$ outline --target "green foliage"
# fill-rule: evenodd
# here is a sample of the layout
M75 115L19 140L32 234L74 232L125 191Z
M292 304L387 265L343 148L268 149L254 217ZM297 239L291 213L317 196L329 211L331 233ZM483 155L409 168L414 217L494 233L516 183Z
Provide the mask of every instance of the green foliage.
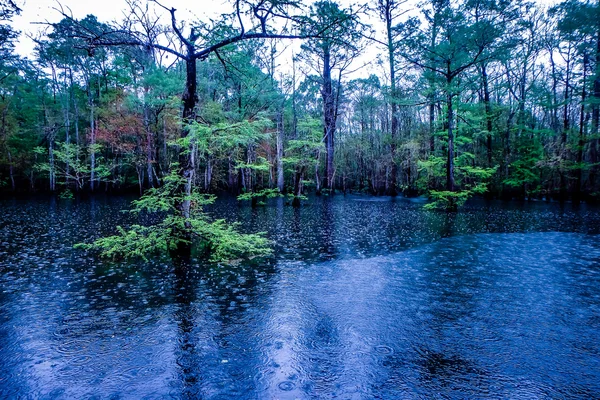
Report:
M253 192L249 192L243 193L237 196L237 200L241 201L248 200L259 199L264 200L278 197L282 196L277 188L272 189L268 188L257 191Z
M422 192L429 190L427 189L437 187L446 174L445 169L446 162L444 158L434 155L430 155L428 159L424 160L419 160L417 164L420 174L420 178L417 182L417 186Z
M237 224L230 224L223 219L213 220L203 211L203 206L213 203L216 197L194 191L188 196L181 189L186 180L178 175L175 167L173 172L165 178L163 186L149 190L138 200L133 201L131 213L137 214L158 213L161 221L149 226L133 225L127 230L119 226L117 235L101 238L90 244L78 244L76 247L99 251L102 256L109 258L125 258L140 257L145 259L149 254L158 254L176 250L180 244L194 244L209 254L209 260L213 262L225 262L244 257L266 256L270 253L269 242L262 233L246 234L239 232ZM190 202L190 218L184 217L180 210L182 202ZM193 241L189 243L188 237Z
M299 32L320 34L303 42L303 51L295 57L292 72L278 68L286 59L278 42L257 40L233 43L197 62L197 104L194 121L182 121L180 113L186 66L181 60L137 46L106 46L107 42L124 40L123 32L90 16L78 21L67 18L50 26L46 35L36 39L36 57L22 61L12 50L18 34L9 25L17 10L5 7L0 40L0 187L5 190L93 190L90 179L105 183L108 190L129 190L161 185L169 178L170 164L193 154L195 181L207 192L217 189L244 190L242 197L256 204L266 199L282 161L285 183L306 194L323 180L325 107L323 101L325 52L329 55L336 120L334 165L336 190L385 193L394 174L397 186L411 194L428 193L442 205L457 195L435 195L445 190L449 126L453 127L455 187L474 196L489 189L494 195L527 196L545 193L580 194L595 200L600 184L597 111L600 101L593 87L598 77L597 43L600 8L596 1L564 0L548 9L524 2L461 1L449 2L426 0L418 4L419 15L396 20L390 27L393 41L381 49L369 72L350 63L359 54L366 27L361 24L362 11L330 1L316 1L301 12L298 1L271 2L277 15L293 9L305 14L293 24ZM199 47L237 35L235 11L212 23L195 25ZM407 62L408 68L397 68L392 91L390 65L384 61ZM250 2L240 2L249 17L253 20ZM453 113L448 121L448 104L451 99ZM380 15L384 2L374 6ZM392 7L390 18L402 9Z
M508 176L501 182L510 188L523 190L523 194L534 194L540 191L539 185L540 181L540 172L543 171L543 165L549 163L545 158L540 144L530 140L521 140L516 147L519 153L519 157L510 163Z
M244 120L240 122L223 122L204 124L195 122L190 125L190 134L184 138L178 139L176 144L183 147L188 148L193 141L201 152L207 152L211 154L216 154L234 149L238 146L246 146L257 143L266 138L265 130L272 125L270 120L259 115L258 119L252 120ZM212 104L215 108L214 112L219 112L220 106Z
M287 144L286 155L282 160L284 164L289 171L293 171L297 169L313 167L318 161L314 156L325 149L322 139L322 132L323 128L321 119L312 118L307 116L298 121L298 132L299 138L289 140Z
M73 192L69 190L65 190L59 194L59 198L62 199L68 200L69 199L73 199L74 197Z
M468 190L452 192L450 191L437 191L433 190L429 192L430 197L433 201L425 205L424 208L428 210L440 209L450 211L454 211L465 203L467 199L471 196L472 192Z
M264 233L248 234L239 233L239 224L231 224L223 219L215 220L211 222L202 218L196 218L191 220L192 230L201 239L200 243L206 250L210 252L210 261L217 262L234 261L242 257L251 258L270 255L272 251L269 246L269 241L264 237Z
M296 195L289 193L291 194L287 194L286 198L287 197L289 201L294 201L295 199L305 201L309 200L308 199L308 197L304 195L300 195L294 196Z
M53 151L54 162L52 164L48 156L48 149L39 146L34 148L34 153L43 161L39 161L34 165L34 169L39 172L52 173L59 179L57 183L66 185L70 182L75 184L79 189L83 188L86 182L90 181L92 170L88 164L81 155L85 153L83 148L72 143L57 143ZM112 173L112 169L102 156L96 156L96 165L94 169L96 181L102 182L109 181ZM100 152L103 147L99 144L88 146L88 151L96 153Z
M266 158L262 157L258 157L254 162L239 162L236 164L236 168L241 168L253 170L255 172L268 172L272 166L268 162Z
M493 177L497 170L497 167L490 168L478 167L463 164L473 159L473 155L465 152L457 158L456 167L456 183L461 186L462 190L455 191L439 190L426 190L436 183L446 177L445 159L441 157L430 156L428 160L418 162L422 173L420 183L420 189L427 191L432 202L425 205L425 209L438 209L455 210L466 202L467 199L476 194L484 194L487 190L488 181Z
M127 230L117 225L118 234L98 239L94 243L90 244L80 243L75 245L76 248L99 251L101 256L112 259L129 258L140 257L147 261L147 255L163 253L170 249L175 249L175 245L171 245L171 230L161 224L157 226L148 227L137 225L133 225Z

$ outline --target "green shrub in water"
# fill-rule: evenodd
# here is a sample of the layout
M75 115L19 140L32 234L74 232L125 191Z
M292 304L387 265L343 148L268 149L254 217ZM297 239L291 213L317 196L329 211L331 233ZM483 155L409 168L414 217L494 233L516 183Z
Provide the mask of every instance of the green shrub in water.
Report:
M271 253L268 240L264 237L264 233L246 234L239 232L237 224L230 224L223 219L212 220L204 211L203 207L214 202L216 197L193 191L188 197L178 189L184 184L184 178L180 177L175 171L164 179L164 186L148 190L139 200L132 201L133 209L128 211L137 215L144 213L157 214L160 221L149 226L133 225L128 229L118 226L116 235L101 238L90 244L82 243L75 245L79 248L98 251L100 255L111 259L139 257L146 259L148 255L177 251L181 244L190 245L194 244L206 252L211 262L224 262L242 258L265 256ZM190 218L184 217L179 206L186 200L190 202Z

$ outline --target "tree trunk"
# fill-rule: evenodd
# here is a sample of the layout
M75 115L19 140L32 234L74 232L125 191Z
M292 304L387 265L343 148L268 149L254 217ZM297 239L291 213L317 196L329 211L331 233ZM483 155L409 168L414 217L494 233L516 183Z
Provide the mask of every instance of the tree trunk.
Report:
M598 161L598 147L599 141L597 137L600 132L600 56L600 22L597 28L597 30L595 65L595 76L593 88L592 114L591 129L591 134L594 138L591 142L590 147L590 161L594 166ZM592 167L592 172L590 178L591 184L594 185L595 176L594 172L597 167ZM599 0L597 6L600 9L600 0Z
M65 108L65 142L68 148L70 141L70 97L72 81L69 88L65 88L66 95ZM68 159L67 158L65 167L66 173L65 182L68 188L69 179L70 165ZM65 69L65 86L67 86L67 74Z
M489 85L486 64L482 63L481 67L481 71L483 84L484 98L484 102L486 117L486 126L487 132L486 142L487 152L488 166L492 167L492 131L493 127L492 122L491 107Z
M76 144L75 157L76 163L79 159L80 140L79 133L79 109L77 104L77 100L75 96L73 96L74 117L75 133L75 142ZM76 186L76 190L78 191L79 190L81 185L80 186L79 181ZM71 75L71 82L73 81L72 76L72 72Z
M277 156L277 187L280 193L284 193L284 171L283 164L284 150L283 146L284 136L283 114L283 110L279 110L277 117L277 136L276 140Z
M455 191L454 170L454 147L453 142L454 140L453 123L454 114L453 109L453 95L448 88L449 91L447 97L447 127L448 138L447 171L447 178L446 187L448 191ZM451 81L448 81L448 85L450 85Z
M325 178L323 187L333 189L334 155L334 138L336 126L336 119L335 100L333 94L331 71L331 56L329 47L327 45L324 50L323 67L323 84L322 93L324 112L324 138L326 153Z
M570 128L569 109L570 95L569 91L570 83L570 65L571 59L570 48L568 56L566 63L565 82L564 100L563 113L563 128L561 138L561 142L564 147L567 142L567 135Z
M94 107L93 100L90 100L90 187L91 191L94 191L95 183L95 170L96 166L95 147L95 128L94 111Z
M207 161L205 171L205 177L204 188L206 192L208 192L210 188L212 181L212 172L213 168L212 161L210 157L207 157Z
M178 238L177 255L183 257L189 257L191 254L191 224L189 220L191 216L191 202L189 198L192 192L194 180L195 166L195 150L193 140L188 149L180 148L178 157L179 165L179 174L182 179L182 183L178 189L179 192L184 195L184 199L177 207L181 215L185 219L183 231L177 233ZM191 124L195 121L196 115L196 106L198 101L197 92L197 59L193 56L194 50L193 46L188 46L188 57L185 61L186 69L186 82L185 89L182 99L183 108L182 113L183 124L180 134L180 138L186 138L190 133Z
M391 156L391 164L390 183L388 191L391 196L397 196L397 170L398 170L396 153L397 149L398 119L398 107L396 99L396 77L393 38L392 16L391 13L390 3L388 1L386 11L386 27L388 42L388 54L390 73L390 84L391 118L391 142L390 146Z
M143 186L144 176L142 167L138 165L136 165L136 170L138 177L138 179L139 193L141 197L143 193Z
M582 178L583 171L582 170L583 157L584 137L585 129L584 127L585 123L584 119L586 95L586 76L588 60L588 55L584 53L583 68L582 91L580 114L578 147L577 150L577 156L576 181L574 190L573 199L575 202L579 202L581 198Z
M430 153L433 155L435 151L435 105L432 97L431 102L429 105L429 125L430 145Z
M146 94L144 101L144 125L146 132L146 164L148 181L148 185L150 188L154 187L153 174L153 164L152 160L153 156L153 148L152 150L153 137L152 132L150 128L149 117L149 107L147 103L147 96L148 88L145 88Z
M9 166L9 175L11 182L11 188L13 192L14 192L16 188L14 176L14 169L12 160L12 156L10 151L7 151Z
M300 206L301 184L302 177L304 173L305 167L301 167L296 169L294 176L294 187L293 191L294 197L292 202L292 206L296 207Z
M549 57L551 65L552 77L552 94L553 98L552 101L551 124L552 128L556 133L558 130L558 97L557 93L558 79L556 69L556 65L553 58L553 49L549 49Z
M319 150L317 153L317 161L315 164L315 187L316 195L321 195L321 182L319 174L320 154Z
M48 138L49 146L49 187L51 192L55 192L55 179L56 175L55 170L54 147L54 134L50 133Z

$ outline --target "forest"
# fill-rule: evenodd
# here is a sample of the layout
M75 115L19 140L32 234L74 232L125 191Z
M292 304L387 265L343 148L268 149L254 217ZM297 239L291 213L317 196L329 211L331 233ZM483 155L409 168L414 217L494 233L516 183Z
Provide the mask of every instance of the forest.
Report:
M523 1L468 0L457 2L432 0L415 7L402 0L382 0L362 6L346 7L332 1L316 2L309 7L286 1L247 3L238 1L220 22L187 21L167 6L128 2L128 18L118 26L98 21L92 14L78 21L62 9L64 18L36 38L36 59L22 58L12 50L19 34L11 28L10 19L21 10L12 0L3 0L2 13L0 100L0 184L3 191L64 193L139 190L161 186L180 158L182 120L193 123L190 147L194 185L207 193L226 191L251 197L285 192L297 197L305 193L364 192L380 195L422 195L451 202L477 194L503 198L547 198L597 201L600 197L599 132L600 100L600 6L597 2L568 0L550 8ZM377 55L370 62L377 73L358 77L366 68L360 57L366 52ZM290 56L285 36L301 38L301 49ZM236 36L247 38L211 50L209 46ZM185 58L188 45L210 51ZM384 29L380 32L363 22L367 16ZM172 26L163 25L164 14L172 13ZM195 87L191 88L185 74L195 73ZM191 106L181 99L184 93L195 98Z
M178 398L182 399L600 399L600 0L355 0L237 0L105 0L99 3L77 0L0 0L0 399ZM22 25L38 9L38 20Z

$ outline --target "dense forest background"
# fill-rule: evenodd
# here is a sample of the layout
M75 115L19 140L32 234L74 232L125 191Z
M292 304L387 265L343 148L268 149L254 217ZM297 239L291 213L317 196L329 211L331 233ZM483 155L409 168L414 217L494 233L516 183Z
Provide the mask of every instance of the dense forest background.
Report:
M416 8L400 0L379 0L363 6L346 7L333 1L320 1L304 8L306 21L293 22L321 28L290 55L289 42L273 39L241 40L189 59L172 55L185 54L186 41L220 42L227 39L242 21L239 1L232 4L232 13L211 24L190 21L184 26L169 7L135 2L124 3L130 17L117 28L90 16L78 21L63 11L64 19L36 39L36 59L25 59L13 51L18 34L9 23L21 6L11 0L1 0L0 57L0 192L54 192L58 193L142 191L147 188L161 186L181 159L183 147L193 169L193 184L206 192L228 191L249 198L287 192L297 197L309 192L356 191L378 194L428 195L437 200L455 202L474 194L506 198L549 198L600 201L600 1L568 0L548 9L523 1L462 0L458 1L426 0ZM153 46L139 46L114 33L134 26ZM186 110L186 74L195 73L197 87L190 89L197 97L192 110ZM261 1L249 6L259 24L265 5L284 3ZM367 70L379 72L365 77L364 54L376 54ZM185 143L181 137L182 112L188 124ZM369 20L378 20L377 30L367 25ZM184 27L190 29L190 36L183 36ZM158 15L167 14L166 25ZM287 2L282 7L300 6Z

